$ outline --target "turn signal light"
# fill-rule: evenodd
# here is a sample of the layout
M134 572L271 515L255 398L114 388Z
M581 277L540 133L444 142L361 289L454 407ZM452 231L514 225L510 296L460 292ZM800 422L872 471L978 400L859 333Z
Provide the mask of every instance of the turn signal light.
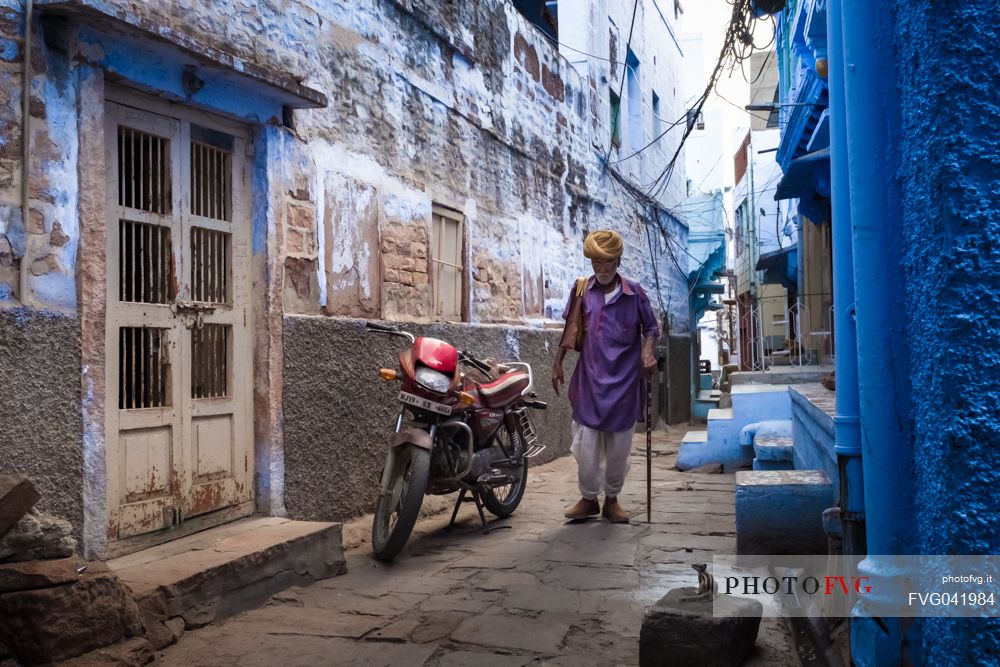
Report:
M459 402L465 405L470 406L475 403L475 398L472 394L465 392L460 392L459 397Z
M393 381L398 379L398 374L396 370L382 368L379 372L379 375L382 380L389 381Z

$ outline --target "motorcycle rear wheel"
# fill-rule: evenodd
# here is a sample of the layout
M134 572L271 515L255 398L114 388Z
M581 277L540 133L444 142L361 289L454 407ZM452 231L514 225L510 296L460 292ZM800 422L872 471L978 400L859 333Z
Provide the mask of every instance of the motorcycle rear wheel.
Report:
M379 498L375 510L372 529L372 547L375 558L381 561L391 561L405 546L418 516L429 476L430 452L413 444L397 449L387 493Z
M526 487L528 472L528 458L522 458L522 464L516 467L505 467L506 471L515 478L514 483L497 487L489 487L482 489L481 496L483 504L489 512L500 518L505 518L514 512L522 500ZM513 447L508 433L504 427L496 433L501 445L507 452L513 452Z

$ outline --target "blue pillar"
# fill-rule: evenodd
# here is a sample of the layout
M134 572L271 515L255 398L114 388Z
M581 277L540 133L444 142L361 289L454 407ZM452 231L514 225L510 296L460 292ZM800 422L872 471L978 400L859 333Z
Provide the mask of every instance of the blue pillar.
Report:
M846 554L865 554L863 477L862 470L857 347L857 330L855 324L854 268L850 208L850 190L847 149L847 137L841 0L829 0L827 7L827 26L831 138L832 231L836 384L835 447L840 475L840 504L844 529L843 547Z
M848 1L841 4L846 100L846 122L856 308L858 377L865 515L869 556L860 564L863 573L879 577L886 585L863 597L854 612L851 641L853 659L858 666L895 664L914 659L910 626L884 616L879 595L896 586L905 586L907 572L891 568L877 555L915 553L915 489L911 417L912 407L906 325L902 193L898 180L901 122L896 55L889 35L894 33L893 9L889 3Z

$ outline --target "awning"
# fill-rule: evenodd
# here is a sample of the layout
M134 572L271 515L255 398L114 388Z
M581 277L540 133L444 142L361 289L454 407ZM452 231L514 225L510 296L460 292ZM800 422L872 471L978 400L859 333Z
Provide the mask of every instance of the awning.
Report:
M789 289L796 285L797 261L797 250L795 245L762 254L755 265L755 270L764 271L763 282L767 284L779 284Z
M826 197L830 197L830 151L828 147L801 156L792 160L777 187L775 195L775 200L798 198L811 198L816 194Z

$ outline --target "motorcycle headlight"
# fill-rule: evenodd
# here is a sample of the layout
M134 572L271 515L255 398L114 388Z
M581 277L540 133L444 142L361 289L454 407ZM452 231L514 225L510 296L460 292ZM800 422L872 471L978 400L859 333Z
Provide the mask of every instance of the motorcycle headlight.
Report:
M451 378L444 374L426 367L421 367L416 370L415 378L416 382L426 388L437 393L443 394L447 392L451 384Z

